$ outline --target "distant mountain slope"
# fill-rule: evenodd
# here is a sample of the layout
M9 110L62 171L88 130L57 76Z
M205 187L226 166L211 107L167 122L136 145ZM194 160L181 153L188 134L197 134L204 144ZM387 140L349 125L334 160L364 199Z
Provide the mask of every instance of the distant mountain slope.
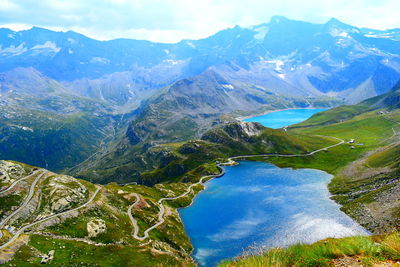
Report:
M157 96L150 99L141 107L139 114L130 124L127 134L131 144L135 145L139 142L152 142L159 143L175 141L181 141L200 136L213 125L220 123L224 120L220 116L234 112L256 112L262 109L276 109L292 107L323 106L330 106L339 103L333 99L325 98L311 98L293 97L281 95L262 87L236 81L225 77L220 73L210 70L196 76L178 81Z
M79 96L65 88L58 82L47 77L32 68L18 68L0 74L0 158L3 159L23 161L27 163L55 170L60 170L72 167L81 162L103 147L113 137L121 118L112 114L113 108L105 102Z
M58 81L63 81L82 95L109 100L120 105L130 101L143 91L161 88L181 79L197 75L212 67L222 72L228 72L230 79L265 87L274 92L299 96L317 96L321 94L327 94L345 99L352 103L386 92L400 79L400 45L399 30L380 31L356 28L333 19L324 24L315 24L291 20L278 16L272 18L270 22L246 28L236 27L221 31L210 37L199 40L184 40L175 44L164 44L145 41L122 39L107 41L97 41L74 32L55 32L35 27L30 30L15 32L5 29L0 29L0 71L6 71L18 67L33 67L45 75ZM122 75L114 73L123 73L124 85L117 81ZM364 87L366 92L358 95L353 92L364 91Z

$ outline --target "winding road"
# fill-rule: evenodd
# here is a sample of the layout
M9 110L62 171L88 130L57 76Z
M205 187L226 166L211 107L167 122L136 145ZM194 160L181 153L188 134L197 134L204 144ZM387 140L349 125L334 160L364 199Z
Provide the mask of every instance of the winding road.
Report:
M37 170L33 172L29 175L17 180L8 187L5 189L1 191L0 190L0 194L1 194L5 193L11 190L14 186L20 182L29 178L33 176L38 173L38 172L42 170L40 169Z
M139 228L136 219L134 219L132 213L132 209L140 202L140 198L138 194L134 193L136 200L133 204L129 206L128 211L128 215L134 228L134 232L132 236L139 241L143 241L149 237L149 232L164 223L165 221L164 217L165 209L164 205L161 203L164 201L171 200L175 200L179 198L183 197L187 195L191 192L192 188L200 184L203 184L204 179L211 179L223 176L225 174L224 165L229 165L235 163L234 159L239 159L257 157L304 157L313 155L318 152L327 150L327 149L335 147L345 143L345 141L341 139L334 137L326 136L322 136L325 137L332 138L338 140L339 142L335 144L319 149L313 151L305 154L295 154L291 155L281 154L268 154L248 155L236 156L228 158L228 161L217 165L221 172L219 174L204 176L196 183L190 185L184 193L175 197L166 198L162 198L158 200L158 204L160 209L158 215L158 222L144 231L144 235L142 237L138 236Z
M97 195L101 188L100 186L96 185L97 189L88 201L82 205L73 209L49 216L40 220L27 225L23 227L16 232L13 237L4 244L0 245L0 249L2 249L6 247L16 240L25 230L31 227L36 225L53 218L70 213L85 207L92 202ZM20 208L21 209L22 205Z
M2 221L0 223L0 237L1 239L3 235L1 231L9 220L24 208L25 208L30 201L34 193L34 189L37 183L47 172L48 171L44 171L39 175L38 175L31 185L29 191L28 195L26 196L22 205L17 209L9 215Z
M218 168L222 171L221 172L220 174L204 176L196 183L193 184L188 187L184 193L175 197L163 198L159 199L157 203L158 203L160 209L158 215L158 222L152 226L145 230L144 235L143 237L138 236L139 229L138 226L137 221L133 218L132 213L132 208L138 204L140 200L140 198L138 194L134 193L136 200L128 209L128 214L134 228L134 230L133 237L138 240L143 241L149 237L149 232L164 223L165 219L164 218L165 208L163 204L161 203L164 201L171 200L175 200L179 198L183 197L191 193L192 188L200 184L203 184L204 179L210 179L223 176L225 174L225 170L220 166L218 164Z

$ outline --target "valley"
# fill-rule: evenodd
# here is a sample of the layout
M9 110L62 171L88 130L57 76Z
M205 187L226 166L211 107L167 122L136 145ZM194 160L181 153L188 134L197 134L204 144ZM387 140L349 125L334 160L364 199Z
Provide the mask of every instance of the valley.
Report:
M279 147L264 155L257 152L258 156L244 155L237 155L230 158L224 157L215 152L215 158L209 158L193 172L193 182L189 187L185 184L180 182L176 183L158 184L152 187L148 187L140 185L131 185L119 186L112 183L103 187L96 186L80 180L92 193L92 199L88 199L79 206L61 213L42 217L40 205L34 213L41 219L16 225L22 228L13 235L3 231L4 238L8 239L14 244L20 244L16 247L11 246L12 250L33 251L27 247L33 247L36 254L32 252L22 255L17 251L12 262L19 265L28 260L32 263L41 261L37 256L47 252L44 248L79 246L82 251L92 251L88 254L84 254L76 259L87 263L89 258L81 258L87 255L96 255L96 253L104 253L104 249L119 246L122 253L127 250L132 256L136 242L144 242L141 252L156 253L149 257L157 261L158 254L163 255L158 260L175 265L174 261L191 265L195 263L189 258L192 248L186 235L183 230L183 226L176 209L190 204L195 193L203 188L202 183L208 179L222 175L218 169L211 168L212 162L219 159L232 165L233 160L253 158L257 160L265 158L281 166L297 166L302 163L301 167L310 167L320 169L320 162L329 159L332 164L332 157L339 157L343 159L344 152L353 152L350 158L357 157L361 152L350 149L350 145L341 140L322 135L327 133L347 139L360 135L348 133L342 135L328 130L332 126L325 126L326 130L313 132L313 143L301 131L301 125L309 123L318 125L314 115L311 119L301 124L289 127L286 133L281 130L274 130L251 124L240 123L231 125L205 135L203 139L209 141L197 141L170 147L182 152L187 150L184 155L203 153L207 155L210 151L201 152L201 146L208 146L206 142L221 142L224 146L235 140L229 141L225 135L240 138L241 142L259 142L250 135L260 135L261 131L266 131L263 138L274 140ZM361 115L359 123L365 119L374 119L381 120L384 127L380 131L384 134L376 133L383 140L393 138L393 130L397 124L395 120L397 112L388 112L389 120L377 111L372 111L367 115ZM93 221L104 221L106 228L106 232L100 233L98 237L87 237L85 226ZM7 181L6 188L2 193L16 194L10 192L16 185L32 178L36 175L37 179L41 178L39 169L28 176L18 177ZM26 246L23 232L31 226L37 230L27 232L31 240ZM284 148L279 146L290 144L291 138L302 138L304 149L300 144L300 139L291 146ZM61 260L72 259L69 253L74 253L72 248L63 252ZM106 210L111 211L118 220L111 225ZM365 143L361 149L371 149L372 141L361 139ZM198 177L202 173L211 171L217 174ZM152 264L146 257L146 262L142 262L143 266ZM338 112L330 109L323 118L329 118L329 112ZM88 207L84 204L94 199L94 203ZM48 225L40 227L41 222L50 221ZM175 237L176 230L182 233L181 237ZM177 246L180 247L179 257L176 259ZM331 182L330 187L335 184L336 176ZM95 245L100 248L94 251L91 248ZM351 209L345 211L352 216ZM356 220L362 223L362 219L355 217ZM61 221L54 221L60 215ZM307 131L311 131L310 127L304 127ZM76 213L71 217L66 214L71 213ZM135 256L131 258L137 260L140 256ZM7 221L8 230L11 223ZM276 155L277 151L281 151L280 155ZM348 123L354 123L350 118ZM298 151L293 154L288 151ZM27 169L32 168L22 164ZM115 254L121 259L121 254ZM188 180L187 173L184 179ZM361 128L356 128L359 133ZM374 137L368 137L374 141ZM325 169L329 172L333 169ZM107 266L106 260L103 266ZM295 133L292 137L291 131ZM246 150L252 151L250 147ZM172 255L176 255L168 260Z
M2 220L1 225L7 229L2 236L7 240L1 246L1 250L5 251L15 243L19 243L20 237L27 230L33 227L38 229L32 233L28 232L30 236L36 237L37 235L46 237L46 240L50 239L63 240L82 242L90 244L100 245L103 243L93 242L89 232L89 239L85 238L82 238L82 231L86 230L79 228L74 231L73 226L71 230L71 224L74 225L75 220L81 221L83 216L84 221L91 219L87 224L87 225L94 220L98 222L101 221L107 231L109 231L107 227L110 227L104 217L106 215L105 210L109 210L109 205L114 206L113 210L114 214L117 213L123 212L124 215L118 215L125 219L125 223L122 222L123 218L120 218L119 224L113 226L115 230L120 233L126 231L117 227L128 227L133 226L133 229L129 235L142 242L149 238L150 240L146 247L150 246L150 251L160 249L160 253L170 255L174 250L176 245L171 246L170 242L173 241L167 235L167 243L165 237L158 241L158 234L152 234L152 230L156 231L161 225L168 223L168 227L171 223L163 217L166 217L173 221L179 227L183 227L176 210L173 209L182 206L189 204L194 194L203 188L202 183L207 180L224 175L223 167L219 167L220 171L217 170L217 174L213 175L202 176L197 183L194 183L185 189L185 184L160 184L150 188L142 186L136 185L117 186L116 184L110 184L105 187L101 187L97 185L90 184L87 182L75 180L73 178L65 176L58 176L43 170L34 170L34 168L16 163L8 162L3 162L3 169L2 167L3 178L8 177L7 182L12 184L0 193L5 194L14 187L17 183L21 183L36 176L29 188L29 192L21 206L13 211L13 212ZM52 212L47 211L46 206L41 203L36 202L31 203L34 196L39 197L47 192L46 184L53 185L54 187L54 182L62 183L65 188L55 188L61 196L65 197L65 193L61 190L73 190L73 188L77 188L86 195L91 194L87 201L80 200L81 204L80 206L75 207L68 202L69 196L66 198L59 198L56 203L60 203L61 206L54 204L54 201L50 201L48 205L51 203L53 208ZM33 210L34 212L27 219L31 220L36 217L31 223L27 222L23 222L16 226L21 228L18 231L12 223L16 221L12 217L19 217L21 212L28 204L29 203L38 206ZM158 189L161 194L178 192L183 189L182 193L176 196L159 198L159 201L142 198L145 196L149 197L148 193L144 195L144 193L148 190L154 191L154 189ZM111 244L113 239L116 244L120 244L129 247L132 241L125 240L120 243L113 238L110 236L104 238L106 244ZM132 209L136 209L135 207L140 205L140 211L144 208L142 205L148 206L149 201L151 201L150 208L147 212L144 210L143 214L132 213ZM9 174L11 172L21 175L23 167L24 169L29 175L21 177L14 177ZM293 156L309 156L329 148L320 148L307 154ZM170 201L177 200L180 202L171 206L165 207L163 203L165 201ZM41 182L44 187L35 192L36 183ZM182 260L189 257L188 253L190 250L185 253L183 249ZM31 254L29 262L32 260L34 261L30 263L35 263L35 254ZM152 225L142 221L143 219L147 221L152 218L153 224ZM121 209L123 204L121 202L125 202L126 210L124 213ZM343 144L343 140L329 147L337 146ZM112 200L114 202L108 204L104 199L104 198ZM153 213L158 206L159 211L158 215ZM127 202L130 199L134 203L128 206ZM18 262L18 251L14 260L14 261ZM95 205L89 208L87 207L94 201ZM227 162L231 164L233 158L229 158ZM131 224L127 224L126 222L128 216ZM94 214L88 218L87 217L86 213ZM9 192L12 194L19 194L22 192ZM10 256L9 252L3 255L3 257L8 257L4 255ZM39 262L38 255L36 255L36 262ZM86 192L89 186L91 193ZM99 213L95 211L99 209L103 211ZM127 198L122 201L120 197ZM54 195L57 191L49 195L51 196ZM43 175L47 177L47 179L43 179ZM74 214L71 218L68 214ZM139 237L139 233L143 233L143 235ZM151 247L156 244L159 245L155 247ZM175 191L170 191L173 187ZM79 198L84 198L81 194ZM80 212L82 210L86 210L86 212ZM170 215L166 215L169 210ZM93 215L98 215L94 219ZM175 190L178 188L182 188L177 191ZM271 154L267 154L266 156L271 156ZM284 157L289 155L280 155ZM242 158L247 156L238 156ZM44 228L40 227L45 224ZM142 227L147 225L148 228ZM119 197L120 201L116 201ZM80 227L85 226L81 224ZM140 193L141 197L137 194ZM11 179L17 179L14 181ZM39 181L42 179L45 181ZM15 250L15 247L11 248ZM23 250L25 248L19 248ZM19 170L18 172L14 170Z
M176 43L161 43L132 39L96 40L73 31L56 31L38 27L16 31L0 27L0 264L12 266L211 266L394 266L400 259L400 172L400 29L375 30L353 26L334 19L321 23L310 23L273 15L269 22L247 27L235 26L198 40L185 39Z

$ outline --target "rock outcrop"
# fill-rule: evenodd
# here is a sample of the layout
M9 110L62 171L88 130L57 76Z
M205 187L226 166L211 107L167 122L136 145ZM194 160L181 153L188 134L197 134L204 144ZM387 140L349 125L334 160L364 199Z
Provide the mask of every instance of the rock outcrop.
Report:
M52 213L58 213L62 211L66 210L77 204L82 203L86 200L87 194L87 188L78 181L72 177L63 175L64 176L57 176L51 179L49 183L45 188L46 194L48 197L47 206L46 208Z
M5 161L1 160L0 163L0 182L4 183L8 183L12 182L16 179L20 178L25 175L27 174L22 166L9 161Z
M107 228L104 220L100 219L93 219L87 223L87 228L88 236L89 238L94 237L95 237L101 233L105 232Z

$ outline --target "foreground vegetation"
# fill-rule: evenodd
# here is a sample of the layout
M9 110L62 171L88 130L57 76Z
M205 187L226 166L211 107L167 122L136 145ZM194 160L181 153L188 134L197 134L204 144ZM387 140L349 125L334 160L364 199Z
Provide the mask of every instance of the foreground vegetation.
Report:
M220 264L220 267L242 266L257 267L274 267L297 266L372 266L375 264L384 264L382 263L393 264L400 260L400 233L396 233L383 236L361 237L351 237L339 239L326 239L310 245L295 245L285 249L273 249L266 252L254 255L247 255L238 258L232 261L227 261Z

